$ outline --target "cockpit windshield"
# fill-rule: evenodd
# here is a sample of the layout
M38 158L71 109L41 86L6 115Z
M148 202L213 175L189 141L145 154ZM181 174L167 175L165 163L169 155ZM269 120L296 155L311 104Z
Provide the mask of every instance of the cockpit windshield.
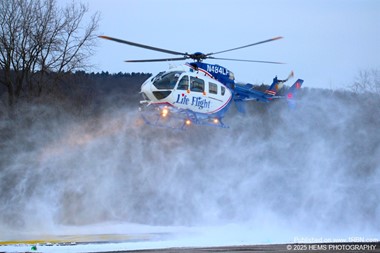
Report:
M178 79L183 72L184 71L172 71L174 72L162 73L158 74L155 78L153 82L153 85L158 89L174 89L175 86L178 80Z

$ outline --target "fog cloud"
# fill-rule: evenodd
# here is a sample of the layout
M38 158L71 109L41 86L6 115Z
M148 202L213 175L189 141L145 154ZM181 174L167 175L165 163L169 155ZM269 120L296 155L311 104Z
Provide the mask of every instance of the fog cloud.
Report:
M111 108L102 116L78 118L45 106L24 109L28 116L13 120L2 120L0 195L0 230L26 231L31 229L45 231L53 230L58 225L72 225L79 226L108 221L166 226L189 226L196 227L235 224L262 230L273 235L275 241L281 227L293 236L308 233L354 233L359 236L366 233L379 233L380 221L380 138L379 129L380 123L379 98L368 98L347 93L330 94L319 92L311 92L303 97L296 110L290 110L282 103L267 105L249 103L250 111L245 115L238 114L233 108L226 116L225 122L231 128L225 129L194 125L185 131L155 128L143 124L135 107L125 108Z

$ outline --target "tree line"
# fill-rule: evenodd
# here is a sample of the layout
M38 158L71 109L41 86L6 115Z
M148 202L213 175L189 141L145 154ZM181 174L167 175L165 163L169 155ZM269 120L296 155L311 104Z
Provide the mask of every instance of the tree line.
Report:
M45 88L56 84L65 73L85 69L89 67L87 60L93 51L96 37L95 33L98 27L99 17L98 13L93 14L86 25L84 19L89 7L74 2L64 7L58 7L56 0L0 0L0 82L6 89L9 106L13 106L21 96L31 96L40 95Z
M92 67L88 60L95 48L96 34L99 23L99 13L95 13L87 19L89 8L84 4L73 2L63 7L59 6L56 0L0 0L0 94L6 94L6 102L11 109L21 98L31 98L38 97L44 94L55 94L59 92L74 95L73 89L77 91L86 83L86 87L78 94L89 94L91 89L95 95L114 88L127 90L134 89L132 93L138 93L138 87L150 74L138 73L123 73L111 74L107 72L95 73L85 73ZM367 92L380 94L380 70L374 69L366 71L360 71L356 81L349 88L356 93L363 93ZM266 85L256 87L265 91ZM95 87L100 91L94 91Z

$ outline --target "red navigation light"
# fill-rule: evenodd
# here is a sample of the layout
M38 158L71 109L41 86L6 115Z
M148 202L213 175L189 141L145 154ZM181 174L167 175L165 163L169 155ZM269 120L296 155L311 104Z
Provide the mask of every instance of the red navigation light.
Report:
M293 95L290 91L287 95L288 100L289 99L292 99L293 97Z

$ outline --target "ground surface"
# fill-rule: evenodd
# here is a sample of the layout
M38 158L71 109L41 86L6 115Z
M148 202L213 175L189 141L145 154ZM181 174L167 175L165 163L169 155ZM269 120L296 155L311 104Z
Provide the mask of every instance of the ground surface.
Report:
M221 253L250 252L316 252L314 253L323 252L380 252L380 243L338 243L334 244L285 244L263 245L234 246L228 247L217 247L195 248L176 248L157 250L153 249L153 250L125 251L126 252L144 252L148 253L153 252L169 253L176 252L186 253L201 252L217 252Z
M84 242L78 242L78 243L60 240L60 242L25 241L24 243L20 241L16 242L0 242L0 252L90 252L107 252L111 253L116 252L120 253L124 252L141 253L149 253L153 252L168 253L181 252L179 253L210 252L228 253L243 252L313 252L317 253L326 252L380 252L380 242L373 243L369 242L330 243L280 244L254 245L229 246L211 247L176 247L162 248L140 249L132 249L131 244L120 242L110 242L102 241L100 237L100 241ZM129 238L132 240L145 240L142 238Z

